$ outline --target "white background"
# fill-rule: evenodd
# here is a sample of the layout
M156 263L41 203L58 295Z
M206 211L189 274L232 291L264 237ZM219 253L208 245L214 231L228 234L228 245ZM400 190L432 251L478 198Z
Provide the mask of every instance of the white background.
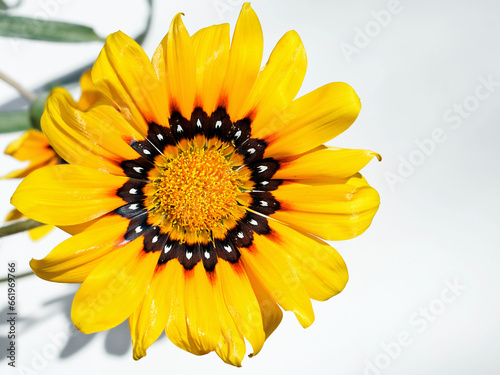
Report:
M146 358L133 362L128 327L126 323L110 331L87 336L73 332L68 316L75 285L54 284L31 277L18 280L18 355L15 370L8 367L5 357L7 327L5 315L6 287L0 286L0 374L124 374L147 373L190 374L200 371L207 374L257 374L291 373L302 374L429 374L498 374L500 369L499 276L499 259L497 233L500 184L498 162L500 83L500 1L402 1L394 8L388 0L282 1L254 0L252 5L260 18L264 33L266 59L276 42L290 28L300 33L308 54L308 70L300 96L330 81L344 81L354 86L364 106L355 124L330 144L344 147L373 149L383 155L383 162L371 162L362 172L381 195L382 204L369 230L359 238L333 244L344 257L351 275L346 289L328 302L314 303L316 322L304 331L291 313L285 313L284 320L257 357L244 360L242 370L226 365L213 353L199 358L178 349L164 337L150 347ZM67 45L0 38L0 69L31 90L96 58L101 46L97 43ZM142 1L27 0L15 13L30 16L45 14L51 19L90 24L101 36L120 29L130 35L138 35L147 11ZM182 10L189 33L216 23L228 22L234 27L242 2L235 0L212 1L156 1L152 31L144 46L149 56L167 31L172 16ZM5 276L8 260L16 260L19 274L28 270L27 262L33 257L40 258L66 236L55 232L35 244L24 233L0 240L0 275ZM11 209L8 201L18 182L1 180L0 218ZM0 81L0 106L17 98L17 93ZM1 175L21 165L6 156L1 158ZM0 146L3 150L18 134L1 135ZM359 30L372 35L363 41ZM346 54L347 44L356 49ZM461 105L461 114L452 113ZM484 80L494 81L487 87Z

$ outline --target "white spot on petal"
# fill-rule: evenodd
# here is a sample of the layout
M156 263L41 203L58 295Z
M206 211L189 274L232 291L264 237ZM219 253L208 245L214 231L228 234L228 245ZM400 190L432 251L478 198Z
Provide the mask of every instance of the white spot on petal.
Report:
M140 167L133 167L134 171L136 171L138 173L142 173L142 172L144 168Z
M164 137L163 136L162 134L157 134L157 136L158 140L162 141Z
M207 251L205 251L204 254L205 258L208 259L210 258L210 253Z
M237 139L240 137L242 133L241 130L239 130L236 132L234 137Z
M138 190L134 188L131 188L129 191L130 194L137 194Z
M192 257L193 253L189 251L186 251L186 257L189 261Z
M164 249L164 253L168 253L172 248L172 245L165 245Z
M246 151L250 154L254 154L256 150L254 149L256 148L250 148Z
M150 155L152 153L147 149L143 149L143 153L146 155Z
M249 222L250 224L255 226L259 224L258 223L255 219L250 219Z
M231 253L232 251L232 249L230 245L225 245L224 248L228 253Z
M257 167L259 173L261 173L265 172L268 168L268 166L262 165L261 165Z
M237 233L237 237L241 239L244 238L244 233L240 231L240 232Z
M178 125L177 130L178 133L182 133L183 131L183 127L182 129L181 125Z
M135 232L138 233L142 232L143 229L142 226L139 226L135 228Z
M198 128L202 128L202 124L200 119L197 119L197 123L196 124Z
M261 206L267 207L268 206L268 202L267 201L261 200L260 203Z
M158 240L158 236L154 236L152 240L152 243L156 243Z
M262 183L261 181L261 185L265 186L266 185L270 182L266 181L263 181Z
M220 120L218 120L215 125L215 128L221 128L222 124L222 121Z
M128 208L130 209L128 210L136 210L138 208L138 204L134 203L135 204L130 204Z

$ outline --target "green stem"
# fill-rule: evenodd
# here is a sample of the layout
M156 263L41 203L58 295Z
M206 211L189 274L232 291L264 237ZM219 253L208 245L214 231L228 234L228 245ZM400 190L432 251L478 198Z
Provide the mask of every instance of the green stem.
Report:
M36 228L45 224L39 222L31 219L27 219L27 220L20 221L10 224L7 225L3 227L0 227L0 237L4 237L10 235L22 232Z

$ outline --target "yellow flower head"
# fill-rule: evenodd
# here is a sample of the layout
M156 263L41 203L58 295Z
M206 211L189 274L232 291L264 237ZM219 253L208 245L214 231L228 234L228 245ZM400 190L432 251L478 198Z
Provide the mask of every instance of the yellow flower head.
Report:
M55 89L47 103L41 126L50 143L69 165L48 166L27 176L11 200L20 211L37 220L60 226L78 233L55 248L45 259L31 261L32 270L43 279L61 282L83 282L73 301L72 321L84 333L107 330L129 319L135 359L141 358L163 330L174 344L197 355L215 351L225 362L239 366L245 354L245 338L257 354L282 319L282 309L293 311L304 328L315 320L310 299L325 300L342 291L348 279L346 266L339 254L322 240L346 240L366 231L379 205L379 196L358 173L377 153L328 147L321 145L345 130L356 120L361 102L351 87L344 83L330 83L294 101L306 71L306 53L297 32L290 31L281 38L262 71L263 38L259 21L249 4L244 4L230 44L228 25L215 25L189 35L179 15L173 18L169 31L150 60L136 43L120 31L109 36L91 72L91 81L104 97L83 111L64 89Z

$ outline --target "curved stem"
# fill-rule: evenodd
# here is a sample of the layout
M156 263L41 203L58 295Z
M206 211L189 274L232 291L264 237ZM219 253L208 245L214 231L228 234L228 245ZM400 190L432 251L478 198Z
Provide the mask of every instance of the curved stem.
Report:
M4 81L8 84L14 88L24 97L30 102L33 102L36 98L36 96L28 90L26 89L17 82L11 78L0 71L0 79Z

